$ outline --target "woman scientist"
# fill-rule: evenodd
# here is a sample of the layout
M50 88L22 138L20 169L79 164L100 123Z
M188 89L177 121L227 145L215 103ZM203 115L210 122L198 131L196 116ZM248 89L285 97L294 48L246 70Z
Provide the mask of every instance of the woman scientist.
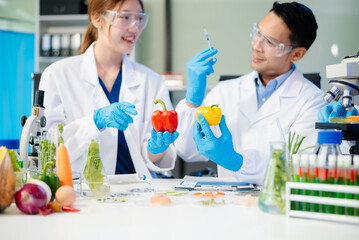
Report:
M44 103L47 120L47 129L56 129L58 123L63 123L65 144L68 149L73 171L80 171L87 154L87 148L92 138L100 141L100 154L107 174L116 174L137 173L142 177L151 178L153 172L168 171L174 167L176 156L176 152L172 144L178 136L177 132L156 133L151 126L151 115L155 109L154 100L159 99L163 100L168 108L172 108L167 87L159 74L140 64L130 61L126 54L130 53L136 41L147 24L148 16L143 13L143 4L141 0L90 0L88 4L88 12L90 23L85 34L81 51L81 55L68 58L57 62L46 68L41 77L40 89L45 91Z

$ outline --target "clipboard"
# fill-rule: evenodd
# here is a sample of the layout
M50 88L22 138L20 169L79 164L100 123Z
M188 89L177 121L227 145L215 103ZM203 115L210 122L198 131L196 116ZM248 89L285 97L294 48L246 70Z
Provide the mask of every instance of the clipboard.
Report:
M201 191L253 191L258 190L257 186L254 184L242 182L239 182L232 178L227 178L205 177L199 177L185 176L183 179L175 188L176 189L198 190Z

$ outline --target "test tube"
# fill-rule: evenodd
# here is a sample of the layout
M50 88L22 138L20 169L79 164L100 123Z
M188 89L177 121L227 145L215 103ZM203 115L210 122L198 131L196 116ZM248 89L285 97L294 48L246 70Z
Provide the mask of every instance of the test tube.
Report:
M357 186L359 186L359 155L354 155L353 160L354 179L354 184ZM359 216L359 208L355 208L354 210L354 214L355 216ZM355 194L355 199L358 200L359 200L359 194Z
M295 154L293 155L292 156L292 166L293 170L292 174L292 178L294 182L300 182L300 177L299 173L300 165L300 156L299 154Z
M310 182L313 183L318 183L319 180L318 175L319 175L318 171L317 160L317 155L315 154L310 154L309 157L310 175ZM312 212L319 212L319 204L313 203L310 206ZM311 192L312 197L313 196L319 196L319 191L313 190Z
M343 155L338 155L337 160L337 184L341 185L345 185L345 178L346 178L345 174L346 170L344 167L344 162L345 156ZM344 214L344 207L340 206L336 206L335 211L336 214L340 214L340 215ZM337 198L345 198L345 194L340 192L337 192L336 195Z
M337 173L336 164L337 156L335 155L329 155L328 158L328 183L331 184L337 184ZM335 206L333 205L329 205L327 211L328 209L327 213L334 213L335 211ZM334 198L336 197L336 193L332 192L329 192L328 197Z
M300 181L303 182L309 182L310 177L309 176L310 173L309 168L309 155L305 154L302 154L301 157L301 161L300 163L302 172L302 176L300 177ZM310 203L304 203L303 206L302 210L306 211L310 211ZM309 190L304 190L302 193L305 195L310 195L311 193L311 191Z
M300 155L298 154L293 154L292 157L292 180L295 182L299 182L300 180L299 174L300 166ZM294 210L300 210L300 203L296 201L291 201L291 209ZM300 191L297 189L291 189L291 193L294 194L300 194Z
M319 155L318 158L319 179L319 182L323 184L327 184L328 182L328 169L326 166L326 156L324 155ZM327 212L328 205L322 204L319 207L320 212L325 213ZM319 195L322 197L326 197L328 196L328 192L326 191L320 191Z
M345 155L344 161L345 177L345 184L348 185L354 185L354 170L352 167L352 159L351 155ZM346 206L344 215L354 215L354 208L347 207ZM346 199L354 199L354 194L350 193L346 193L345 196Z
M357 186L359 186L359 155L354 155L353 160L353 164L354 180L354 184Z

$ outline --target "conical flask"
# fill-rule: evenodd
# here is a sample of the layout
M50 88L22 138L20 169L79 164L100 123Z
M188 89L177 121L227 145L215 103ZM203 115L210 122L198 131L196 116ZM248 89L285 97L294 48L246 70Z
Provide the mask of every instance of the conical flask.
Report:
M100 157L100 151L99 142L93 139L90 144L88 148L88 152L86 160L83 169L82 173L83 175L84 181L88 186L91 191L88 193L84 192L86 196L106 196L110 191L110 184Z
M266 173L265 181L259 197L259 207L262 211L270 213L283 214L285 213L286 195L286 182L290 180L290 173L288 165L286 159L286 147L285 143L281 142L271 142L271 157Z

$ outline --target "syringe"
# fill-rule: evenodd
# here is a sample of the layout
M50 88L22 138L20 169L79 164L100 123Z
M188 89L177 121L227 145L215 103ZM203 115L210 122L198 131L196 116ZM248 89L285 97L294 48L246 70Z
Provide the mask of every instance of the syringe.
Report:
M204 33L206 37L208 45L210 49L212 48L209 40L208 34L206 29L204 27Z

